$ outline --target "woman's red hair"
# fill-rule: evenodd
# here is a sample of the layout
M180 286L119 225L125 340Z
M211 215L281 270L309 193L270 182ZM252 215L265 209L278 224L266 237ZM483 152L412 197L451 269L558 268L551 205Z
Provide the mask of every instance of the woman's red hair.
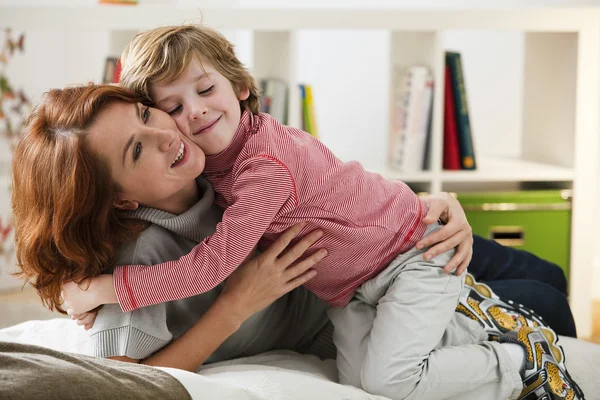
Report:
M47 307L63 312L60 299L61 285L68 281L78 282L98 275L115 261L116 250L119 246L135 237L147 224L125 217L124 213L114 207L117 189L112 179L108 164L90 151L87 141L87 132L101 110L108 104L118 101L134 103L140 100L135 94L118 86L89 84L48 91L29 117L14 152L12 167L12 207L15 225L16 253L20 271L17 276L29 280Z

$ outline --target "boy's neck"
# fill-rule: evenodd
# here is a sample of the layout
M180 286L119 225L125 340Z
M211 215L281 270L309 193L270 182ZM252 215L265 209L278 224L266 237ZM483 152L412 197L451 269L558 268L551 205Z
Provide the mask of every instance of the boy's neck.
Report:
M232 167L246 143L247 137L258 129L259 120L258 116L253 114L246 109L241 116L236 133L226 149L217 154L211 155L206 157L205 172L221 172Z

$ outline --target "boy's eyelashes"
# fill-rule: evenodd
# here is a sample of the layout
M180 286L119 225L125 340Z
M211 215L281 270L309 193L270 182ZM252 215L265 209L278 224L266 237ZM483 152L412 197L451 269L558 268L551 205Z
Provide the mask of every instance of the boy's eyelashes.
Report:
M209 93L213 90L214 86L213 84L212 86L211 86L207 89L203 91L198 92L199 95L205 95Z
M168 112L166 113L172 116L178 114L182 109L182 105L177 105L177 106L169 111L165 111ZM212 92L214 88L214 85L211 86L205 90L200 91L199 90L198 95L206 95Z
M182 107L180 104L173 109L169 111L167 111L167 114L171 116L175 115L181 111Z

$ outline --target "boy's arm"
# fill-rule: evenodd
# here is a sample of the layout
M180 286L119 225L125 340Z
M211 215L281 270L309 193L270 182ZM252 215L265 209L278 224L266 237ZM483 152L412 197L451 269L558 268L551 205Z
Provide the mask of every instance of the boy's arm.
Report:
M285 165L269 157L255 157L242 164L233 184L234 203L224 211L222 222L217 225L216 232L197 246L188 254L177 260L156 265L149 268L145 266L123 266L115 268L114 277L114 287L119 302L124 312L150 305L189 297L208 291L223 281L241 264L254 248L261 237L277 215L293 209L298 203L293 179Z

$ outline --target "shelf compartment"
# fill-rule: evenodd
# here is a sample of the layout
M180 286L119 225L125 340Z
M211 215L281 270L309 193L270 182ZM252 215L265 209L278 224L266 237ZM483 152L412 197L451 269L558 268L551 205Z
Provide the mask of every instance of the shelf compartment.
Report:
M516 159L495 157L478 157L478 169L473 171L442 171L439 178L444 182L533 182L545 182L572 181L575 177L575 172L573 168L559 166Z

